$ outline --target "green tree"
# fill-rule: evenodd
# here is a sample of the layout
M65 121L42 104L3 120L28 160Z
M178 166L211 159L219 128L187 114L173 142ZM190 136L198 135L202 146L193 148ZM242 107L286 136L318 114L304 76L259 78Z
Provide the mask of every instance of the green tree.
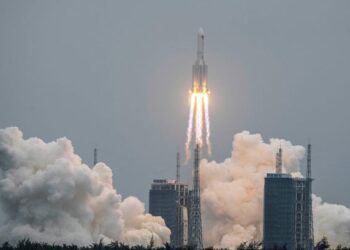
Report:
M322 250L329 249L330 245L327 238L325 237L324 237L318 242L317 243L315 247L315 249L320 250Z

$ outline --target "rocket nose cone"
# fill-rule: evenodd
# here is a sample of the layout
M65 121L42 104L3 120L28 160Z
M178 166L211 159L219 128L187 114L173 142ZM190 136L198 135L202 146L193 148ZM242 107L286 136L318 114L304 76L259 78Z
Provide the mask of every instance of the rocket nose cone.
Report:
M202 27L200 27L198 33L198 35L203 36L204 36L204 31Z

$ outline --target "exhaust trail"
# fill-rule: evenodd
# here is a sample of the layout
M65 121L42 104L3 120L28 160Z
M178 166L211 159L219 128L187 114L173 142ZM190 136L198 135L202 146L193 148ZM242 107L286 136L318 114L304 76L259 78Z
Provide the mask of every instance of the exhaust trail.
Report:
M190 145L192 138L193 122L193 118L194 114L195 104L196 98L194 94L191 94L190 107L189 117L188 124L187 133L186 150L186 163L190 158Z
M209 111L209 99L208 94L205 94L204 97L204 108L205 116L206 134L206 142L208 149L208 154L211 155L211 151L210 134L210 128Z
M202 99L202 94L197 94L196 103L196 144L198 144L201 148L203 144L202 138L203 126L202 122L203 124Z

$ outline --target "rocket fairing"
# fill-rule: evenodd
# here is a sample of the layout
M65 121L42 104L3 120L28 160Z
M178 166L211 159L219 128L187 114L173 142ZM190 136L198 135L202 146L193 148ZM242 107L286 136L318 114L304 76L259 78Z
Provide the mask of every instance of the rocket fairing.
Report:
M207 78L208 67L205 63L204 58L204 32L202 28L200 28L197 35L197 57L195 63L192 68L192 93L208 93Z

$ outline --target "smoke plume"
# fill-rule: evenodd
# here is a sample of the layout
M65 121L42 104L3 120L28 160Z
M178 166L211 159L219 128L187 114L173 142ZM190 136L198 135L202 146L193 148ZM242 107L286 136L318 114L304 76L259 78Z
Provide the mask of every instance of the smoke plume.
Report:
M315 235L318 240L323 236L327 236L330 243L334 246L340 244L344 246L350 246L350 209L342 205L332 204L326 203L328 202L323 202L321 198L313 194L313 203L314 223L314 227Z
M263 201L264 179L266 173L275 171L275 155L279 147L283 147L283 171L290 173L295 176L301 176L299 169L301 160L304 156L306 150L301 146L296 146L285 140L277 139L270 139L269 143L264 143L260 134L252 134L245 131L234 136L232 156L221 163L201 161L201 191L204 240L205 245L223 248L233 248L242 242L262 239L263 217ZM323 236L327 236L332 245L340 244L350 245L350 209L339 205L323 203L319 197L313 196L314 223L315 241L319 240Z
M99 163L90 168L82 162L79 156L75 154L71 143L66 137L50 143L46 143L37 138L24 139L21 131L17 128L7 128L0 131L0 242L9 241L14 244L19 240L26 238L36 241L51 243L72 243L80 245L87 245L102 239L106 242L115 241L120 241L130 245L148 245L152 238L155 245L159 246L170 240L170 230L166 227L162 218L145 214L144 204L134 197L122 198L113 187L111 169L103 163Z

